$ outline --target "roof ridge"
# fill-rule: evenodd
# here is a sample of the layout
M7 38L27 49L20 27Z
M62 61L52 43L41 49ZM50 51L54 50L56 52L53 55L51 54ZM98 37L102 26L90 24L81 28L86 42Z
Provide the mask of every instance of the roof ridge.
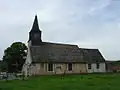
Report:
M48 42L44 42L42 43L47 43L59 45L66 45L73 46L77 46L79 45L71 44L64 43L60 43Z
M78 48L81 49L92 50L100 50L97 48Z

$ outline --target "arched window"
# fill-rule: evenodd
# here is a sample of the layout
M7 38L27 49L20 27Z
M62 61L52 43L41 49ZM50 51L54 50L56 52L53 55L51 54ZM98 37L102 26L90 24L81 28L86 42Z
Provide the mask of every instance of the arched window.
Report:
M98 69L99 69L100 66L98 62L96 65L97 70Z
M68 63L68 70L71 71L72 71L72 63Z
M53 71L53 64L52 63L48 63L48 71Z
M91 64L88 64L88 69L91 69Z

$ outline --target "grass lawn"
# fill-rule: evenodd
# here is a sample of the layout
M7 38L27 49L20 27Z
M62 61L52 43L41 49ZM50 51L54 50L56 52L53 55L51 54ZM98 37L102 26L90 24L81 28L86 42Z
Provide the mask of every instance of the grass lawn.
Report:
M59 76L46 76L32 77L27 80L23 80L7 81L9 82L4 81L0 81L0 90L120 90L120 74L90 74L88 75L67 75L62 78Z

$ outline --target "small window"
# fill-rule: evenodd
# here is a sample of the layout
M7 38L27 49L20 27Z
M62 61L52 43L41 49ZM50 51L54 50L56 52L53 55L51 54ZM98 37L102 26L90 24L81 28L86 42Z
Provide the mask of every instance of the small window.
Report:
M53 65L54 64L50 63L48 65L48 71L53 71Z
M68 70L71 71L72 71L72 63L69 63L68 66Z
M98 69L99 69L100 66L98 62L96 65L97 70Z
M88 69L91 69L91 64L88 64Z

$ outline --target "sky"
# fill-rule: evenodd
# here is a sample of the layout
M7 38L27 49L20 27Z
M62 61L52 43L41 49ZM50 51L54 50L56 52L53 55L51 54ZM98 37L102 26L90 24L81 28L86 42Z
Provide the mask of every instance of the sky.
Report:
M120 8L120 0L0 0L0 39L1 37L0 46L0 58L1 60L4 53L4 49L5 49L10 46L13 42L17 42L19 41L27 44L28 38L28 34L32 27L33 21L36 14L37 14L39 23L39 26L42 32L42 39L43 41L59 43L74 44L78 45L81 48L98 48L106 60L120 60Z

